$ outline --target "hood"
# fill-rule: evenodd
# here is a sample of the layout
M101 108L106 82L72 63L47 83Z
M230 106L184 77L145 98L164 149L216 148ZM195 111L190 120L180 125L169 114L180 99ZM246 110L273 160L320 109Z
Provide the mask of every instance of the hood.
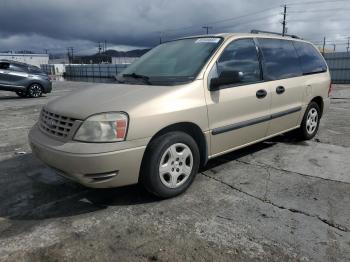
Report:
M122 111L127 112L143 103L163 94L173 91L175 89L179 88L179 86L165 86L143 85L113 84L97 84L96 86L88 87L85 89L76 91L49 102L45 107L48 111L61 115L82 120L94 114L105 112L118 111Z

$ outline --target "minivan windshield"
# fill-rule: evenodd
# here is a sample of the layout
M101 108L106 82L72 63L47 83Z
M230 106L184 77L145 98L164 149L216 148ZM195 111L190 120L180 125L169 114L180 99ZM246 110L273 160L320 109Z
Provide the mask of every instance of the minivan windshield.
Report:
M128 67L120 74L117 77L117 81L124 83L142 83L154 85L173 85L191 81L194 79L212 54L214 52L221 42L222 38L218 37L202 37L198 38L191 38L172 41L159 45L148 52Z

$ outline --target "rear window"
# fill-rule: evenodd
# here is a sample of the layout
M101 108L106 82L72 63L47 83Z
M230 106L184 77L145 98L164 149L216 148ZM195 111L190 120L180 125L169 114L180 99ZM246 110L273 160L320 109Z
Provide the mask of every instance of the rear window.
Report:
M302 73L298 56L294 47L292 41L287 40L275 39L260 39L259 37L258 42L263 54L264 66L265 72L264 72L266 80L275 80L293 77L301 76Z
M38 67L33 66L29 66L28 68L29 72L34 73L43 73L43 71Z
M296 41L293 43L295 47L299 57L302 71L304 75L316 73L324 72L327 70L327 66L324 60L321 55L311 44L303 42L298 42Z

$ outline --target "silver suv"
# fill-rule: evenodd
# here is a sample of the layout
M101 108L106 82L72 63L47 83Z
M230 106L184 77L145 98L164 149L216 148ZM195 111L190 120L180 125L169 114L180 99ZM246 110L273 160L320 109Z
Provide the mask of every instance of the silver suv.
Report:
M192 182L200 166L204 166L209 159L292 130L302 139L312 139L317 132L321 117L329 106L331 85L329 70L322 56L311 43L294 38L252 34L221 34L186 38L164 43L154 48L132 64L117 77L118 83L110 85L102 84L76 92L49 102L42 110L39 122L30 130L29 137L32 150L41 160L64 176L90 187L103 188L128 185L140 182L151 192L163 198L175 196L185 191Z
M17 95L21 97L26 97L26 96L34 98L40 97L44 93L50 93L52 89L52 84L48 75L39 68L38 67L19 62L4 60L0 60L0 90L16 92Z

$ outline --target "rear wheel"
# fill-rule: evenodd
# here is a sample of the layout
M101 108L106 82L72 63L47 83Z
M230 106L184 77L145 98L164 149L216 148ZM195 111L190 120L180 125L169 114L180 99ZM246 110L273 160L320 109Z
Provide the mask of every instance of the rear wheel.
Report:
M37 98L41 96L42 96L43 91L41 85L35 83L31 85L30 85L27 90L27 95L32 98Z
M26 97L27 95L25 91L16 91L16 94L20 97Z
M148 191L160 197L165 198L173 197L182 193L189 187L198 171L200 159L199 150L197 145L193 138L187 134L182 132L171 132L154 139L148 147L145 157L141 175L141 181Z
M317 103L315 102L311 102L308 106L306 110L300 127L298 131L299 138L303 140L309 140L313 138L316 134L318 130L320 121L321 113L320 109Z

